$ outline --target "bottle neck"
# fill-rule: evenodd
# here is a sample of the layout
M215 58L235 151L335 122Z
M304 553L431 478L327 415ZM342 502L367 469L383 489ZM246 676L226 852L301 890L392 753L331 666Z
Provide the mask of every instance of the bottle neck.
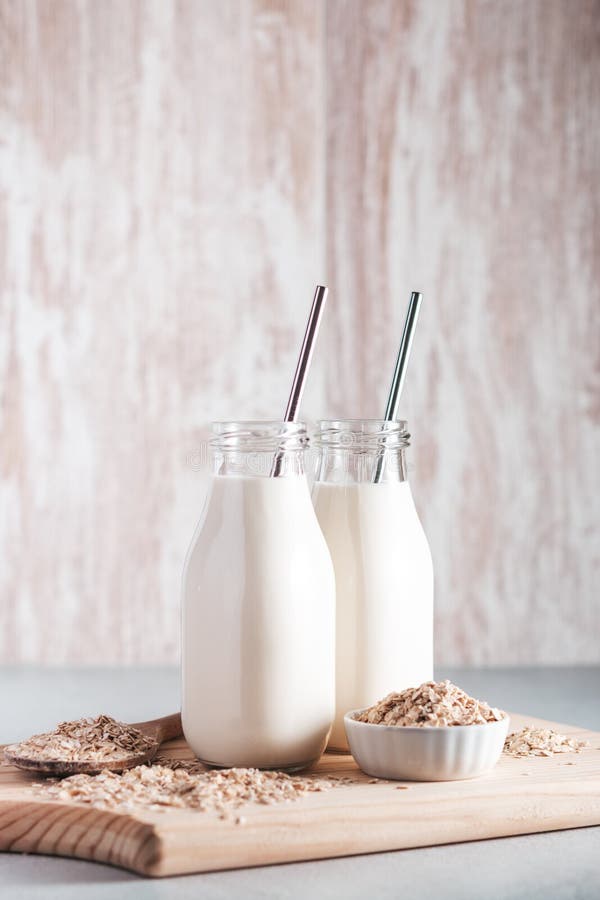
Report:
M220 476L282 478L304 474L304 460L308 439L306 433L306 426L302 423L272 422L220 422L213 424L214 437L211 444L213 474Z
M381 420L348 420L344 421L321 421L315 443L317 448L316 481L337 484L353 484L362 483L387 484L407 481L407 471L405 453L410 438L404 421L388 422Z

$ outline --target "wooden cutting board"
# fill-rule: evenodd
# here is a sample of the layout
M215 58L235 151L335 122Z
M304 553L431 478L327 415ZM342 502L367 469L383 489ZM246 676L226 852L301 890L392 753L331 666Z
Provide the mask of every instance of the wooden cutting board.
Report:
M92 809L81 805L40 800L30 788L34 778L6 765L0 767L0 850L68 856L110 863L147 876L163 876L416 847L600 824L600 733L586 732L580 728L512 715L511 731L531 723L589 740L592 747L579 754L564 754L549 758L518 759L504 756L492 774L470 781L438 783L402 783L409 789L397 790L398 782L371 783L349 756L327 753L312 771L353 777L355 783L312 795L286 805L243 808L244 824L224 821L208 813L180 810L123 814ZM182 739L164 745L163 754L187 759L193 756Z

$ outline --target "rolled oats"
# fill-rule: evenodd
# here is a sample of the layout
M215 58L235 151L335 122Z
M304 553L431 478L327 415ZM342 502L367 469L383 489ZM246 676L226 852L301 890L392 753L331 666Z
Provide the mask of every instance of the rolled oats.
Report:
M199 762L175 760L173 766L160 764L138 766L118 774L105 770L96 775L79 774L60 780L53 780L32 785L37 794L52 800L77 802L98 808L125 811L140 808L155 810L178 808L217 813L221 818L232 819L238 824L245 824L244 816L235 814L239 808L253 803L269 805L292 802L310 793L328 790L336 785L336 779L311 776L291 776L279 771L263 771L251 768L235 768L224 770L207 770Z
M490 707L487 703L474 699L448 680L440 682L426 682L415 688L410 688L398 693L392 693L356 716L357 721L375 724L410 727L435 727L471 725L497 721L507 717L503 711Z
M8 746L4 750L15 756L38 760L59 760L85 762L117 761L132 756L142 756L156 749L156 741L132 726L118 721L108 715L101 715L95 718L86 718L60 723L54 731L35 735L22 742Z
M556 754L571 752L579 753L585 748L590 746L589 742L576 739L550 729L536 728L532 726L526 726L518 732L512 733L507 736L504 746L504 754L516 757L550 757Z

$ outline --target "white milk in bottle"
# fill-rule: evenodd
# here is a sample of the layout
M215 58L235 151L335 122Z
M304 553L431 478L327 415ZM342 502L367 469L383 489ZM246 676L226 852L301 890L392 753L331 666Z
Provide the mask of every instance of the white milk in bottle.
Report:
M370 705L393 691L400 691L433 678L433 569L429 547L417 513L406 474L404 452L409 440L405 422L353 420L321 422L316 440L319 450L317 477L313 490L313 502L334 563L336 588L336 713L329 744L330 748L348 749L342 718L345 712ZM376 470L380 480L374 481Z
M293 769L302 768L317 759L325 748L334 712L335 666L335 589L332 562L314 511L304 469L304 457L307 440L305 426L297 423L216 423L213 443L214 471L206 504L184 567L182 609L182 720L185 737L198 758L211 765Z

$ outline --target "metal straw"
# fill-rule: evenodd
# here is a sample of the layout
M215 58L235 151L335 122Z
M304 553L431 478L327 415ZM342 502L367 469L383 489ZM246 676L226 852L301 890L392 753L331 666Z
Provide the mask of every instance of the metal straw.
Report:
M317 285L302 344L290 393L284 417L284 422L296 422L297 415L320 324L322 313L328 293L328 288L322 285ZM283 455L279 450L275 456L270 475L275 478L281 474Z
M403 387L415 329L422 299L422 293L412 291L403 331L384 417L385 421L396 421L400 397ZM380 483L384 465L384 448L378 454L376 467L373 478L374 483Z

